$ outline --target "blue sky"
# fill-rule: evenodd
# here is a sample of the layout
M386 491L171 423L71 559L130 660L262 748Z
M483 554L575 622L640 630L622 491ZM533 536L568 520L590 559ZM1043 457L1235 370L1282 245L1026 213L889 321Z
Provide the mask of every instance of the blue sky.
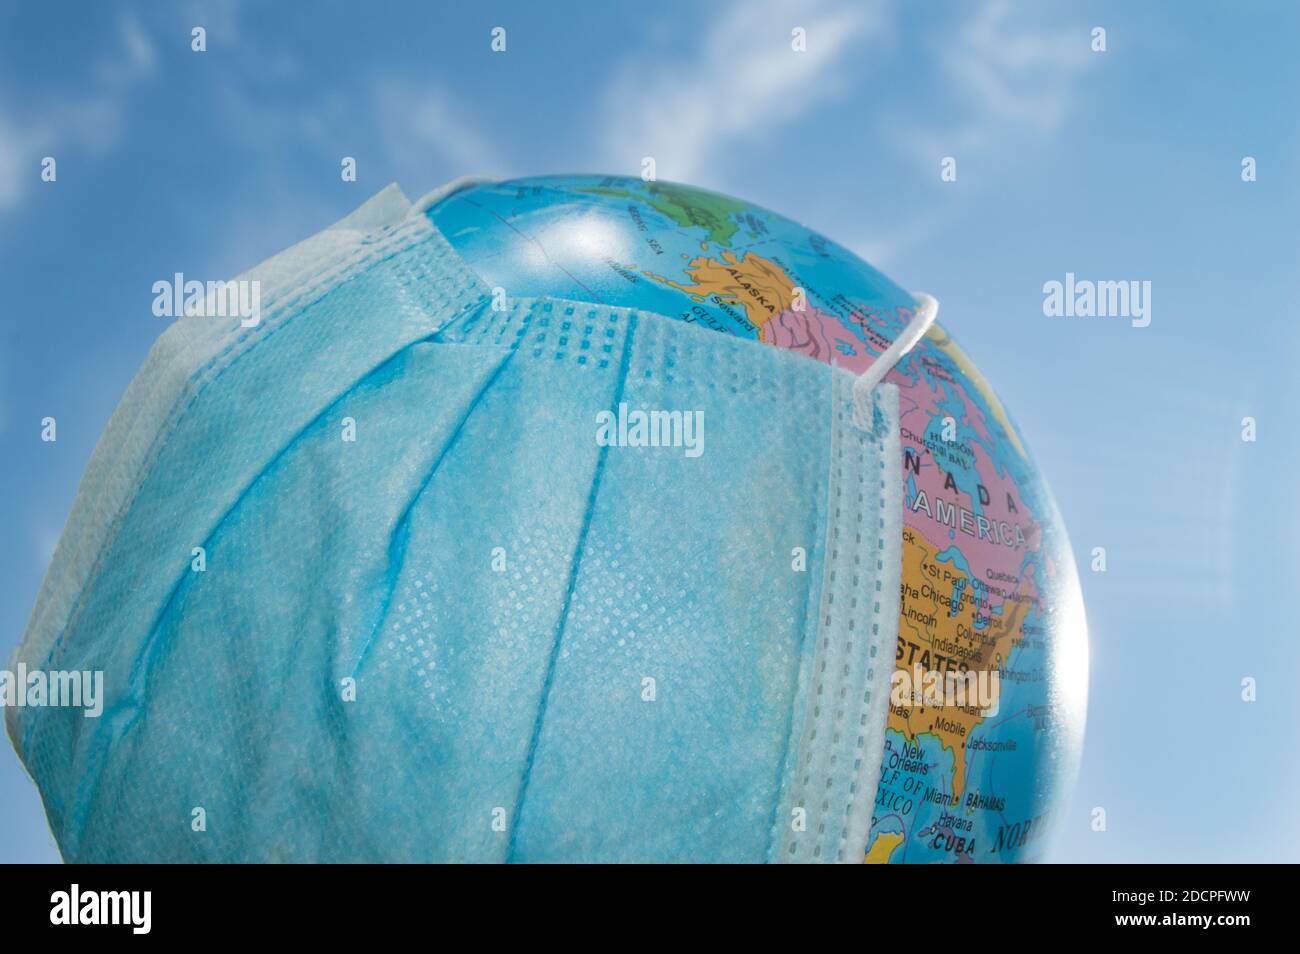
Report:
M1080 781L1051 857L1057 860L1297 860L1300 822L1291 807L1300 784L1300 628L1292 617L1300 518L1290 490L1300 457L1296 325L1300 150L1299 6L1287 3L741 3L477 4L471 12L423 3L194 4L7 4L0 13L0 290L0 653L7 659L23 628L91 448L164 321L151 315L152 282L175 272L231 276L334 221L392 180L413 197L459 174L639 173L642 156L655 156L659 177L715 188L789 215L854 249L907 287L930 291L943 302L943 321L993 383L1030 443L1063 511L1081 569L1091 632L1090 713ZM1044 317L1042 285L1065 276L1152 282L1152 324ZM0 861L56 860L37 797L15 757L0 757ZM1107 548L1107 573L1087 572L1093 546ZM58 443L39 441L40 420L58 418ZM40 182L40 159L57 157L58 182ZM341 157L357 158L359 182L340 181ZM806 28L808 53L789 54L793 27ZM208 52L190 51L190 29L207 27ZM957 158L957 182L940 182L940 158ZM507 28L507 52L489 51L492 27ZM1241 157L1256 157L1259 181L1241 181ZM1240 701L1244 676L1258 679L1258 702ZM1239 439L1244 415L1258 419L1258 441ZM1107 29L1106 53L1089 50L1090 29ZM1108 831L1090 830L1091 809L1105 807Z

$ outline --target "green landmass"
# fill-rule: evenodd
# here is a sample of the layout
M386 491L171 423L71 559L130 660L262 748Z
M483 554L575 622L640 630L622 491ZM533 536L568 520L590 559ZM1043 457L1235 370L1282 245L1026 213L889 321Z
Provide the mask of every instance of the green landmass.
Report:
M650 197L629 190L607 187L588 187L579 191L644 202L682 227L701 227L707 232L708 241L728 247L739 227L730 218L746 209L745 203L712 192L681 185L654 182L645 186Z

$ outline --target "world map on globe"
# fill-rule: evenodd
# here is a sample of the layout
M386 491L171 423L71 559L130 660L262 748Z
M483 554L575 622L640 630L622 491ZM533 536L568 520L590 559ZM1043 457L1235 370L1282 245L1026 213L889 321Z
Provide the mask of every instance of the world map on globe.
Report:
M1082 608L1072 556L1054 503L1014 423L993 390L951 335L937 323L885 378L898 386L904 474L904 521L900 621L895 660L899 671L997 671L1001 683L996 712L971 706L890 705L883 759L865 860L869 862L1005 862L1037 860L1058 817L1081 744L1086 655ZM734 198L686 186L624 177L550 176L475 185L450 194L427 210L431 220L487 285L516 295L547 296L635 308L787 350L859 373L879 356L914 316L914 297L847 249L785 217Z

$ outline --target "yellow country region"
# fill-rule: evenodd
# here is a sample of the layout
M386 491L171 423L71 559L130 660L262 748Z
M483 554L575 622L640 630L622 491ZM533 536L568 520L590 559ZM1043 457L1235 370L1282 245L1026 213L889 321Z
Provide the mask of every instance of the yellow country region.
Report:
M1026 600L1004 601L1000 614L989 614L987 604L982 611L969 582L960 592L957 614L951 614L954 581L968 578L955 566L935 560L936 549L915 530L904 531L901 614L899 632L901 655L895 666L913 676L913 666L920 665L923 671L944 671L963 662L971 672L990 671L1003 667L1021 636L1021 629L1031 604ZM920 735L934 736L953 756L952 796L959 797L964 791L966 767L966 742L985 717L977 706L895 706L891 701L887 726L915 743ZM976 630L976 620L982 615L989 619L986 627Z
M1028 454L997 395L961 347L936 323L931 326L926 337L955 363L960 371L976 388L1022 458L1028 459Z
M868 848L863 862L867 864L885 864L889 862L890 857L896 848L903 843L904 837L903 833L883 832L877 836Z
M794 282L779 265L750 251L740 258L730 251L723 251L718 259L702 256L692 259L685 270L692 282L683 284L647 271L646 276L700 300L716 296L726 302L738 305L744 309L747 320L761 333L767 322L783 311L792 308Z

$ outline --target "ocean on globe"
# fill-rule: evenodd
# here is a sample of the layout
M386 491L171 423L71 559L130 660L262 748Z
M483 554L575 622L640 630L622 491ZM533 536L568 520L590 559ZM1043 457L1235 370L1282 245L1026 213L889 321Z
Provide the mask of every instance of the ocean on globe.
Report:
M1006 408L954 338L938 322L885 378L898 386L904 474L903 564L896 669L902 672L960 670L997 671L1000 690L996 712L975 708L891 703L866 862L1009 862L1039 860L1077 769L1087 681L1086 633L1075 567L1055 504ZM914 297L847 249L789 219L735 198L682 185L605 176L550 176L472 185L452 192L427 209L430 219L489 288L508 289L511 296L544 296L636 308L859 372L867 368L914 316ZM944 315L959 326L966 311L960 302L945 302ZM962 328L976 342L979 327Z

